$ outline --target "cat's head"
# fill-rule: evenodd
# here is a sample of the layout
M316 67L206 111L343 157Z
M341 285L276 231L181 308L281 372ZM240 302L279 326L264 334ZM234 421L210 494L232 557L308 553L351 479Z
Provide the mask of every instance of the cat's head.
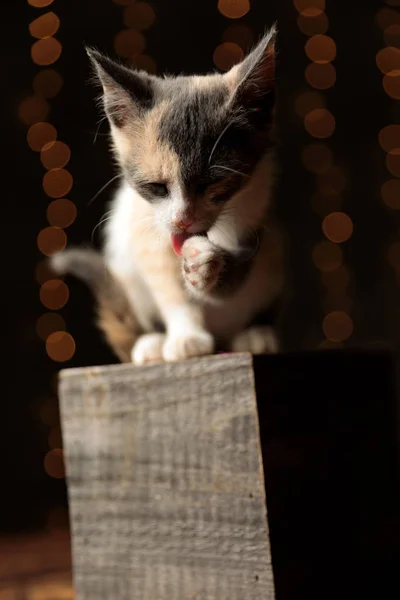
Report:
M104 107L110 123L115 151L127 182L145 199L152 204L158 222L172 234L181 232L194 233L208 231L222 211L228 210L230 200L247 184L254 169L271 144L271 133L274 103L275 28L272 28L244 60L226 73L200 76L157 77L127 68L92 50L88 51L102 85Z

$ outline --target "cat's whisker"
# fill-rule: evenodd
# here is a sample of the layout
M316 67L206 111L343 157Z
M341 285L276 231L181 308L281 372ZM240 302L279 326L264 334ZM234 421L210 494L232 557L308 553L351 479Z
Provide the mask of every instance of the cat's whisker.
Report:
M110 220L115 212L115 210L111 210L106 213L103 216L97 225L93 228L92 232L91 237L92 242L94 243L94 235L97 229L106 222Z
M112 178L104 185L102 187L91 199L88 203L88 206L90 206L94 200L96 200L103 191L108 188L108 186L116 180L122 178L123 176L123 174L118 174L120 175L117 175Z
M219 143L224 135L231 126L232 126L233 122L234 121L230 121L225 127L220 134L217 139L212 149L208 160L208 164L210 165L212 158Z
M104 121L108 119L107 118L105 115L98 123L98 125L94 136L93 145L95 144L99 135L108 135L106 134L99 134L100 129Z
M232 168L222 165L216 164L218 165L212 165L211 168L216 168L228 171L229 172L239 175L246 178L250 178L250 175Z

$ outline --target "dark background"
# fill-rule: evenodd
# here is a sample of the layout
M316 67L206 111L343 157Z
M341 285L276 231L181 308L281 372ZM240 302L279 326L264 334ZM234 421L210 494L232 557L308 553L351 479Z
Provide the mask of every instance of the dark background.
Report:
M91 298L81 284L69 280L70 300L60 312L77 346L73 358L61 364L47 356L45 344L36 333L36 320L47 310L41 305L35 267L44 259L37 246L38 232L47 226L46 211L49 201L41 184L45 172L38 153L31 151L26 138L29 125L19 119L19 106L32 92L32 81L41 68L33 62L29 51L34 41L29 32L29 24L40 15L53 10L62 21L55 36L64 47L60 59L52 66L63 76L64 84L58 96L48 100L51 108L47 118L58 130L58 139L68 144L72 156L67 168L75 180L69 196L79 210L75 222L66 229L69 245L91 241L92 230L101 218L112 192L113 184L90 204L91 197L115 174L108 147L106 122L93 143L100 116L95 104L96 90L88 83L89 67L83 44L93 45L115 57L114 36L124 28L123 7L108 0L87 0L83 2L54 2L47 7L36 8L21 0L3 0L1 5L2 107L2 276L1 313L3 317L2 338L2 378L0 443L2 447L1 504L0 528L7 532L46 527L54 511L66 505L64 478L50 476L44 467L45 456L58 445L48 441L52 431L57 439L58 424L55 375L59 368L116 362L94 328ZM376 66L376 53L386 45L375 15L387 6L383 1L328 0L325 11L329 19L328 35L336 41L336 85L321 92L336 121L335 133L325 141L333 152L335 165L341 166L347 178L341 208L353 220L354 234L342 247L351 280L345 294L345 305L354 327L352 335L342 342L346 347L388 347L397 350L400 341L399 298L396 273L388 261L388 248L399 236L400 215L382 202L379 188L390 176L385 165L385 154L377 139L382 127L400 120L399 102L388 97L382 86L383 75ZM279 25L277 79L281 177L277 192L277 208L288 238L288 266L293 290L284 325L285 347L289 350L308 350L324 345L342 345L325 339L322 324L327 308L327 290L312 260L313 248L324 238L321 215L314 211L312 200L316 187L316 176L304 167L301 156L305 146L313 142L294 106L299 95L312 89L304 77L309 60L303 50L308 37L297 26L298 11L291 0L251 0L251 9L239 22L249 27L255 40L276 19ZM158 73L204 73L214 69L213 53L234 21L226 18L217 10L217 0L153 0L156 22L142 34L147 38L145 53L155 59ZM338 294L336 308L342 310L343 298ZM93 239L99 243L98 229Z

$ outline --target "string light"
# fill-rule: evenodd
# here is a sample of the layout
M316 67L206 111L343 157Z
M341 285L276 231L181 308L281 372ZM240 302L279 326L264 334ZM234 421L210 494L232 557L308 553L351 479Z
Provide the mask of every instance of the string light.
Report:
M299 13L297 23L300 30L308 37L304 47L305 53L310 61L305 70L305 78L309 86L319 91L306 91L295 99L295 111L302 120L306 131L316 141L306 145L301 156L304 167L314 175L316 191L311 200L312 207L321 217L321 231L325 238L316 244L312 251L312 261L320 273L322 282L326 289L326 294L323 304L325 315L322 324L322 331L326 338L320 345L324 347L332 347L346 342L353 332L353 323L349 313L352 307L351 299L347 295L347 289L351 283L350 273L344 263L344 253L341 245L348 241L353 233L353 222L349 215L343 211L341 194L346 186L346 176L342 169L337 165L332 151L328 144L329 138L334 134L336 127L335 117L327 107L326 97L322 93L334 86L336 81L336 70L333 64L337 51L336 44L333 38L327 34L329 27L329 20L325 10L325 0L294 0L295 7Z
M114 48L116 53L122 58L126 60L128 64L136 68L141 69L153 74L157 72L157 65L155 59L144 53L147 43L145 36L143 32L150 28L156 20L156 13L153 7L147 2L133 2L129 0L112 0L116 3L124 7L123 20L126 28L117 33L114 39Z

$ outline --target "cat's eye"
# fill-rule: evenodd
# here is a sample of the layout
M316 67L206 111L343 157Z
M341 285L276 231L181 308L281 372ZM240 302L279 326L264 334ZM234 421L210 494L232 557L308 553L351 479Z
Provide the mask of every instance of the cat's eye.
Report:
M166 184L157 182L151 182L147 184L146 183L146 187L147 191L156 197L161 197L159 198L165 197L167 196L169 192Z

